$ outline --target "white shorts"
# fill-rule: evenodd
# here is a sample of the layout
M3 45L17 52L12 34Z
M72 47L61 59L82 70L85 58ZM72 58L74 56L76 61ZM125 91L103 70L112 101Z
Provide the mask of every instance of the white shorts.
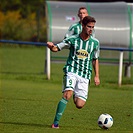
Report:
M67 90L72 90L74 92L74 96L80 98L85 101L87 100L88 94L89 79L86 79L74 73L68 72L67 75L64 76L63 83L63 92Z

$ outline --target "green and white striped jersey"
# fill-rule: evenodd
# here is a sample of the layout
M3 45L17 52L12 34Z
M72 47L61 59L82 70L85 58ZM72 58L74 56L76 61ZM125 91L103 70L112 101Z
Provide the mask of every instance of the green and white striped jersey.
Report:
M68 36L79 34L82 30L82 26L80 22L75 22L77 23L72 24L69 28L65 36L65 38L70 37Z
M80 34L82 30L82 24L80 22L76 22L70 26L67 32L68 33L66 33L64 38L70 37L72 35ZM92 36L95 37L95 34L93 30Z
M65 39L60 43L57 44L58 49L61 50L65 48L69 48L70 51L69 54L66 64L63 69L64 73L71 72L78 74L78 75L83 77L89 79L91 78L92 70L92 61L93 59L97 59L99 56L100 51L99 47L100 47L99 41L95 38L91 36L88 40L82 40L79 35L74 35L69 37Z

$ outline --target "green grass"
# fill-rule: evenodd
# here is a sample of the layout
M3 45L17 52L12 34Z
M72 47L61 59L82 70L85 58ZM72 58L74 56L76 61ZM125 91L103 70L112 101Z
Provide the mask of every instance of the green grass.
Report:
M93 76L89 90L89 97L84 108L80 110L76 108L72 100L72 99L68 102L67 107L60 122L60 129L58 130L50 128L55 114L57 103L61 99L62 95L61 91L62 89L62 74L63 76L62 68L65 63L52 63L51 76L51 80L46 80L46 76L44 73L45 48L41 47L40 48L34 47L0 47L0 58L1 56L0 65L0 133L65 133L101 133L105 132L116 133L133 133L133 82L133 78L128 78L123 76L122 85L120 88L118 85L118 66L100 65L100 72L101 86L96 87L93 82ZM108 113L112 115L114 120L114 123L110 130L104 130L100 129L97 125L97 121L98 117L102 113ZM132 75L133 73L133 66L132 68Z

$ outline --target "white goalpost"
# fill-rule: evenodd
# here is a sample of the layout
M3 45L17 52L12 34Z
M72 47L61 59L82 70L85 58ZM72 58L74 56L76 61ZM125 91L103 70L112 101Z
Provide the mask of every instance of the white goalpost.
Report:
M46 69L47 79L50 80L51 70L51 60L50 49L48 48L46 48Z

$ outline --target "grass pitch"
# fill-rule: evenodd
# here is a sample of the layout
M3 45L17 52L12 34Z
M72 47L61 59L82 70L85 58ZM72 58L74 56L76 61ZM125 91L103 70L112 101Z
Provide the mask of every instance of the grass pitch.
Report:
M58 101L61 99L62 95L61 91L62 89L62 74L63 76L62 68L64 65L64 63L52 63L51 71L52 73L50 81L46 80L46 76L44 73L45 48L41 47L40 48L36 47L1 47L0 52L1 57L0 66L0 133L57 133L101 133L105 132L116 133L132 133L133 131L133 78L127 78L123 76L122 85L120 88L117 84L118 80L118 66L100 65L100 72L101 86L96 87L93 82L93 76L89 90L89 97L84 108L80 110L76 108L72 100L72 99L68 102L67 107L60 122L60 129L51 129L51 125L53 121ZM98 117L102 113L109 113L114 118L114 123L112 127L108 130L103 130L98 127L97 122ZM133 75L133 68L131 68L132 72Z

